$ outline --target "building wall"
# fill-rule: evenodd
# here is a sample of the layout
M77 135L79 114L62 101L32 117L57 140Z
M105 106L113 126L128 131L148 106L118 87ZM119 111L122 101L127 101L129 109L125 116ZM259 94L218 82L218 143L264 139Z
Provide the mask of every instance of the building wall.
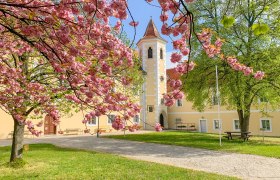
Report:
M0 111L0 139L3 139L8 138L8 134L13 130L13 121L12 117L8 114L1 110Z
M168 109L168 115L169 127L172 129L180 129L176 123L176 119L181 119L182 124L190 123L194 123L197 131L200 131L200 120L204 118L207 122L207 133L219 133L219 129L214 129L214 120L218 120L217 106L214 106L205 110L204 112L199 112L193 109L192 108L192 103L185 100L183 100L183 106L179 107L174 105ZM256 107L253 107L251 111L249 130L253 135L262 135L263 131L260 130L261 126L261 120L270 120L271 126L271 131L266 131L263 133L267 136L280 136L280 111L270 112L268 117L263 115ZM222 122L222 134L226 131L239 131L234 128L234 120L239 120L238 115L236 110L228 110L224 107L221 107L220 114L220 118Z
M66 116L61 118L59 126L57 126L56 131L62 130L64 133L66 129L72 129L77 128L81 130L82 131L86 129L85 125L82 123L83 117L83 113L81 112L77 112L79 113L75 113L71 116ZM10 115L6 114L4 111L0 110L0 139L4 139L13 137L12 136L8 134L12 132L10 131L13 131L13 120ZM99 120L99 128L104 129L108 132L110 131L114 132L115 131L112 127L112 124L108 123L108 117L106 116L101 116ZM97 125L87 125L87 129L90 129L91 134L92 133L96 133L96 132L98 128L98 120L96 124ZM42 127L36 127L37 130L41 130L43 132L42 135L44 135L44 123ZM126 125L131 125L133 121L133 119L132 119L126 123L128 124ZM33 120L34 124L44 119L39 119L37 120ZM29 137L30 139L33 135L28 135L24 137ZM117 112L113 112L112 115L117 115ZM27 127L26 129L25 127L25 131L28 131ZM57 132L55 133L58 134Z
M154 129L154 125L159 122L159 118L160 114L164 114L165 120L164 125L167 129L168 125L167 116L167 108L161 104L162 93L166 93L166 66L165 62L166 56L166 43L158 38L153 38L149 39L143 39L138 43L139 53L141 57L142 61L142 65L145 72L147 72L146 78L145 82L143 86L143 95L141 103L142 109L142 113L141 117L144 122L143 126L147 129ZM152 58L148 58L148 50L150 46L153 50L153 54ZM160 51L161 47L163 51L163 59L160 59ZM148 106L153 106L153 112L148 112ZM160 78L162 75L164 79L162 82Z

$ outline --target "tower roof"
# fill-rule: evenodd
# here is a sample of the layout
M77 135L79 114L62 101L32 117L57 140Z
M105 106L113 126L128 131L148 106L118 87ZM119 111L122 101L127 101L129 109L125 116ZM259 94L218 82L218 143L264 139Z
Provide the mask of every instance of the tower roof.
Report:
M160 35L160 34L157 29L152 19L151 18L148 24L144 35L143 38L142 38L136 43L138 44L141 40L146 39L154 38L158 38L166 42L167 42L167 41L163 39Z
M161 38L161 37L152 19L149 21L149 22L144 35L143 38L156 37Z

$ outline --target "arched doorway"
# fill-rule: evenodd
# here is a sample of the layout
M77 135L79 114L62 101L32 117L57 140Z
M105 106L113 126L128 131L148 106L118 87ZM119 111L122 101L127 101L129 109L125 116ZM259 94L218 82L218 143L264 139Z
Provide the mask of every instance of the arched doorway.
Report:
M164 118L163 114L160 114L160 121L159 121L161 126L164 127Z
M52 134L56 134L56 125L53 124L53 118L50 116L46 115L45 117L44 124L44 133L45 135Z

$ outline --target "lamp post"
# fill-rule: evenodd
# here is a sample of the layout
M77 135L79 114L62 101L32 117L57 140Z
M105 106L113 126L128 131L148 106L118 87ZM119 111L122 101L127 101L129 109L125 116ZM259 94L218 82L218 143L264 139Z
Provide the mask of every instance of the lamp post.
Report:
M220 118L220 95L218 81L218 68L216 64L216 94L218 105L218 110L217 114L218 112L219 127L219 141L221 147L222 145L222 134L221 136L222 132L222 122Z

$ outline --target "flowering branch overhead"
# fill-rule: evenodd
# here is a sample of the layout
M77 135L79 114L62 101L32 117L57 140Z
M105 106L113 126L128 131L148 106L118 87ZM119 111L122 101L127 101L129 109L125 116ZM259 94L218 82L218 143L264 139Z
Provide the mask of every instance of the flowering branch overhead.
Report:
M127 0L63 0L57 1L47 0L43 1L39 0L5 0L0 2L0 98L1 108L10 113L15 120L28 126L29 131L36 135L41 133L35 130L36 125L27 119L30 113L39 114L46 114L52 118L54 124L58 124L60 116L59 112L61 102L68 102L89 107L90 111L85 115L84 124L93 117L108 114L113 111L122 112L122 117L116 117L115 129L120 129L123 121L133 117L140 112L140 107L127 95L117 88L121 86L128 86L138 81L132 76L135 72L135 55L130 48L114 35L120 33L123 21L129 16L133 19L129 24L133 27L136 34L136 27L139 22L135 21L128 7ZM186 74L196 66L191 57L191 45L190 40L193 36L198 38L209 57L217 56L224 60L234 69L242 72L246 75L252 75L257 79L263 79L264 73L260 71L254 73L252 68L239 63L235 57L227 57L221 53L223 40L216 38L215 44L211 44L212 33L209 29L205 29L200 33L195 33L193 15L187 8L188 3L192 3L192 0L157 0L162 11L160 18L163 23L160 31L165 35L172 35L179 38L173 41L173 48L178 51L172 54L171 61L177 64L176 71L181 74ZM184 94L180 91L182 83L180 80L170 80L169 85L175 90L164 95L166 105L170 106L178 99L182 99ZM112 28L109 24L110 17L117 19L116 23ZM173 23L169 25L167 21L170 13L173 14ZM148 4L154 0L146 0ZM184 56L189 56L185 60ZM37 123L38 127L42 123Z

